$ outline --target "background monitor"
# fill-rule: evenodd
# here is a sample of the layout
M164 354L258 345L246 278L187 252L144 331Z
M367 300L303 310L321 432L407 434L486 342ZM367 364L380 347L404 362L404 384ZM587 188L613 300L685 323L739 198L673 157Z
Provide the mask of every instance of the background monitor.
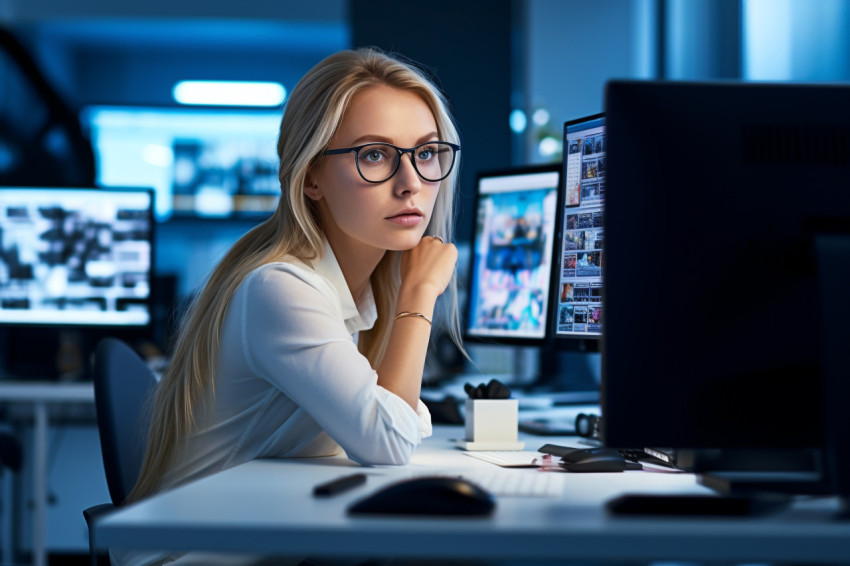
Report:
M6 357L26 357L28 351L38 358L51 359L50 345L60 332L67 334L86 330L115 331L142 336L149 332L152 318L153 228L153 192L142 189L52 188L34 187L0 187L0 326L13 341L7 345ZM35 343L23 344L24 336L34 339Z
M824 411L824 376L837 368L846 383L846 353L838 363L826 362L824 346L840 326L824 327L825 313L848 311L848 294L823 291L839 273L826 264L818 242L828 235L847 243L850 236L850 113L846 110L850 87L822 85L646 82L614 81L607 86L608 178L610 193L605 212L606 260L602 407L605 442L611 445L735 450L758 455L758 449L800 449L823 446L825 419L831 428L844 421ZM838 250L840 265L850 265L850 245Z
M81 114L81 120L92 141L97 163L97 184L104 187L140 185L153 187L156 195L155 211L157 220L165 220L173 216L211 218L257 216L268 216L276 208L280 193L276 147L281 117L281 110L120 106L89 106Z
M606 182L606 140L604 115L600 113L571 120L564 124L560 190L554 265L550 287L551 306L549 339L541 352L541 369L538 388L551 390L559 402L594 403L598 401L601 373L599 353L603 322L602 283L604 264L603 243L604 239L603 210Z
M542 343L547 333L551 276L560 166L542 166L480 173L477 180L476 213L472 247L472 258L468 287L466 337L474 341L526 344Z
M604 233L603 220L603 208L605 196L607 155L606 147L605 119L602 113L566 122L564 126L562 206L558 213L558 238L556 266L552 283L555 289L553 323L553 336L557 338L584 339L595 345L602 334L603 316L603 305L602 301L604 257L603 252Z

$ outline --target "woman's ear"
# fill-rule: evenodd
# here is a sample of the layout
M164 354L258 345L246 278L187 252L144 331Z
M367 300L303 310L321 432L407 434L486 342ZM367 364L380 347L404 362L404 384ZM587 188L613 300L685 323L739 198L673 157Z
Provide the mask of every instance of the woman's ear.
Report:
M307 197L315 201L321 200L322 196L321 191L316 183L315 178L312 174L308 174L305 178L303 190Z

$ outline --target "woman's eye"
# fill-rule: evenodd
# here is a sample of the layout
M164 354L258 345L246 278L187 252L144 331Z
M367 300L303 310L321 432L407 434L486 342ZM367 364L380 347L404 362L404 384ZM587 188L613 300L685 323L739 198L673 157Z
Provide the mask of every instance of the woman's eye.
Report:
M372 163L376 163L382 160L384 157L383 153L378 150L370 150L365 152L363 156L366 160Z
M432 148L422 148L418 150L417 159L421 161L427 161L433 157L434 152Z

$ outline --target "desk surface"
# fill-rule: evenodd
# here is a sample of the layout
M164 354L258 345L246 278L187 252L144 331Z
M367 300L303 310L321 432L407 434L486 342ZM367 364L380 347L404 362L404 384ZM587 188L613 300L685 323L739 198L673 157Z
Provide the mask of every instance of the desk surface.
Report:
M370 557L469 558L493 560L622 560L847 561L850 556L850 522L835 522L832 518L839 506L832 498L800 502L788 511L762 518L730 519L676 519L611 517L603 509L603 501L625 492L672 493L707 493L692 475L657 472L631 472L607 474L576 474L556 472L565 484L560 498L498 497L496 512L488 518L374 518L347 516L345 507L386 483L411 475L490 469L503 473L543 473L533 469L503 469L466 455L449 440L463 435L461 427L437 427L434 436L422 443L409 466L361 468L342 458L254 461L118 511L98 524L96 534L99 546L130 549L223 551L337 557ZM312 486L351 472L356 469L370 475L365 485L331 498L313 498ZM532 450L544 443L539 437L524 437ZM546 442L574 445L575 439L547 438Z
M0 402L49 403L66 403L73 402L92 403L94 399L94 388L92 382L85 382L69 383L50 381L0 380Z

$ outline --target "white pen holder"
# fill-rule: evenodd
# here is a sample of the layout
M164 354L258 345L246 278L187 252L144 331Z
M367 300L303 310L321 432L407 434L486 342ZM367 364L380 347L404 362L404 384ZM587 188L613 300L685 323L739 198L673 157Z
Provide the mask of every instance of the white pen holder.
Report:
M465 407L465 438L460 445L467 450L522 450L525 442L518 442L518 401L514 399L467 399Z

